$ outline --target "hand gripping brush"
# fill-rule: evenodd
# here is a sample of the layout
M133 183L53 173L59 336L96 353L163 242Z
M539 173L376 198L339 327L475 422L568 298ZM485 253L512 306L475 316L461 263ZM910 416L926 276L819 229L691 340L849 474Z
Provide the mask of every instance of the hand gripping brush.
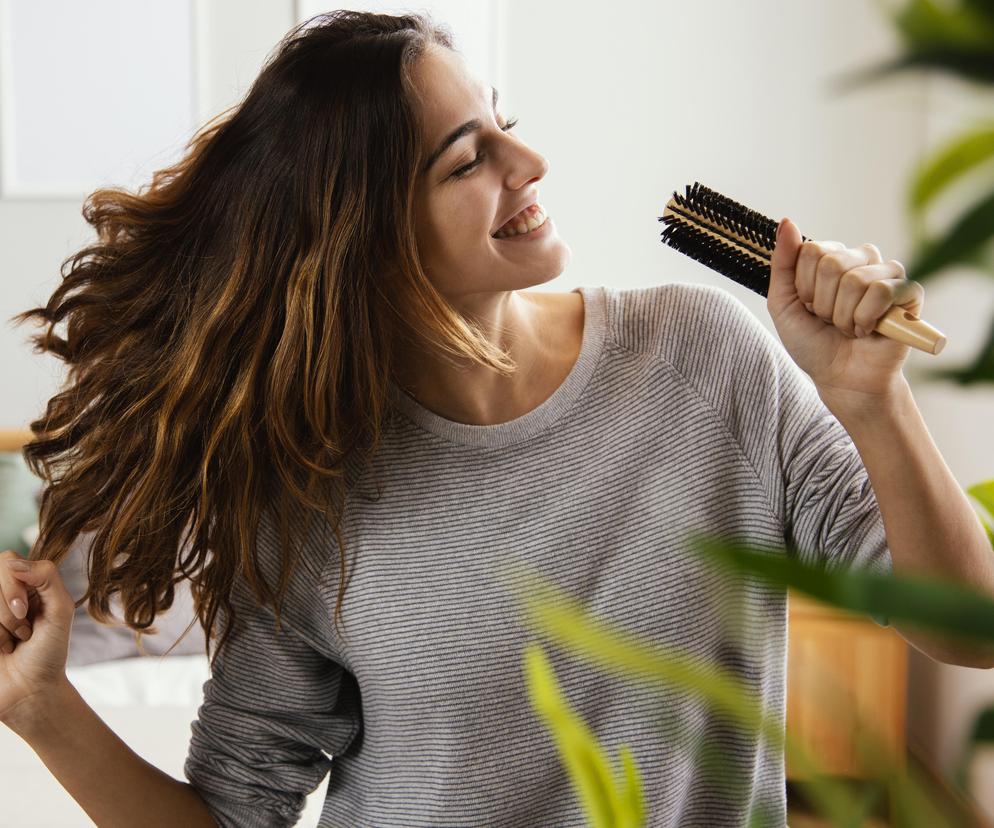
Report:
M687 184L685 197L675 191L658 220L666 224L660 238L664 243L764 297L768 295L771 259L776 242L777 222L696 182L693 186ZM930 354L939 354L947 339L941 332L900 306L894 306L879 319L874 329L877 333Z

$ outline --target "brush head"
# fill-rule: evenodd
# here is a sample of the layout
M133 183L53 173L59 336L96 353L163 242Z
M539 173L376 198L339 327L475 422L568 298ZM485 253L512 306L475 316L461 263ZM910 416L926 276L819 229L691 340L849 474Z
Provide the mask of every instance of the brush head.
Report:
M777 222L695 181L694 186L686 185L686 196L680 196L675 190L659 220L666 225L660 237L664 243L764 297L768 295L771 257L776 241Z

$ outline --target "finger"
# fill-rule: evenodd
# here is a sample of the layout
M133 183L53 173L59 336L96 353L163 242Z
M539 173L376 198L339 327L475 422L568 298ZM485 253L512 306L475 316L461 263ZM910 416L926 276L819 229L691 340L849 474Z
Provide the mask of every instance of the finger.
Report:
M856 317L856 310L862 301L870 285L874 282L893 277L895 272L891 265L884 263L864 265L852 268L845 272L840 282L832 318L833 326L852 337L857 338L856 326L861 327L865 331L873 331L872 327L867 327L859 323Z
M921 304L920 295L924 292L919 283L896 277L875 280L871 283L854 311L855 324L872 333L881 317L888 312L893 305L900 304L917 316Z
M818 259L815 269L814 282L814 291L812 301L814 313L827 323L833 322L838 291L843 276L850 269L866 265L866 254L846 249L826 253Z
M16 578L8 562L20 561L21 557L11 550L5 550L0 556L0 561L3 565L3 570L0 576L0 623L8 635L13 634L17 640L27 640L30 636L30 622L27 617L29 604L28 600L27 587Z
M863 250L868 254L867 264L879 264L883 263L882 255L877 247L871 243L865 243L859 246L861 250Z
M804 242L801 246L796 259L794 279L798 298L810 310L814 300L815 278L816 266L821 257L832 251L845 249L841 242L831 241L823 241L819 242L810 240Z
M10 654L15 649L17 644L30 639L32 631L30 625L19 622L20 625L14 631L7 627L0 627L0 637L2 637L2 644L0 644L0 651L6 654Z
M39 607L43 605L47 614L49 608L57 613L63 613L75 608L75 601L64 585L58 568L52 560L22 561L28 565L28 570L11 569L12 573ZM9 567L10 563L3 561Z

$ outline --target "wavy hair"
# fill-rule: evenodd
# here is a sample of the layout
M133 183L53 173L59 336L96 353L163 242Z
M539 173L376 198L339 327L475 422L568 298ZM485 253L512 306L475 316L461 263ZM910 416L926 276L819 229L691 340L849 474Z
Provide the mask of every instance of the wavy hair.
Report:
M61 263L62 281L45 305L11 317L19 324L34 316L45 331L32 337L34 353L51 353L68 364L67 377L32 428L22 455L44 484L37 539L29 557L59 562L81 532L95 532L87 558L88 614L107 624L110 598L119 591L126 625L137 634L155 634L154 617L172 605L175 584L188 577L197 617L205 632L208 657L219 605L229 620L213 657L226 643L236 616L229 597L236 577L245 577L260 605L272 602L278 631L281 605L313 518L327 520L338 542L340 581L334 616L337 630L346 582L345 548L340 526L347 495L346 462L365 462L375 453L390 402L388 381L398 347L423 348L453 362L467 359L508 375L515 363L436 291L420 265L414 230L414 192L424 154L411 69L429 47L454 48L450 31L424 14L397 16L339 10L301 22L279 42L241 102L205 124L185 146L184 156L134 193L114 187L90 193L81 212L98 239ZM279 582L274 593L258 566L257 531L265 509L279 520ZM307 516L302 528L288 517L301 511ZM65 320L65 339L54 331Z

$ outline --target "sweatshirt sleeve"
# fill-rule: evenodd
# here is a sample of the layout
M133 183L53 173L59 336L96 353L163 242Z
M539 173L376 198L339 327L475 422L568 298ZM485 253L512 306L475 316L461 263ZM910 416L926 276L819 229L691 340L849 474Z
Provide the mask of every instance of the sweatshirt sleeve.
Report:
M231 599L238 621L204 686L204 700L192 725L192 735L183 775L206 802L220 828L270 828L296 825L304 808L306 796L316 790L331 768L330 757L345 751L361 725L349 675L341 666L318 652L287 626L284 610L280 634L275 630L275 617L270 608L259 606L247 585L237 578Z
M696 306L702 342L708 343L694 363L696 371L708 371L714 381L698 384L722 416L756 472L783 527L786 550L800 560L832 570L842 568L872 571L885 575L892 574L892 561L879 508L864 464L848 433L822 401L811 378L795 363L777 337L766 328L738 298L720 288L692 285L687 301ZM889 619L881 614L870 614L878 626L889 626Z

